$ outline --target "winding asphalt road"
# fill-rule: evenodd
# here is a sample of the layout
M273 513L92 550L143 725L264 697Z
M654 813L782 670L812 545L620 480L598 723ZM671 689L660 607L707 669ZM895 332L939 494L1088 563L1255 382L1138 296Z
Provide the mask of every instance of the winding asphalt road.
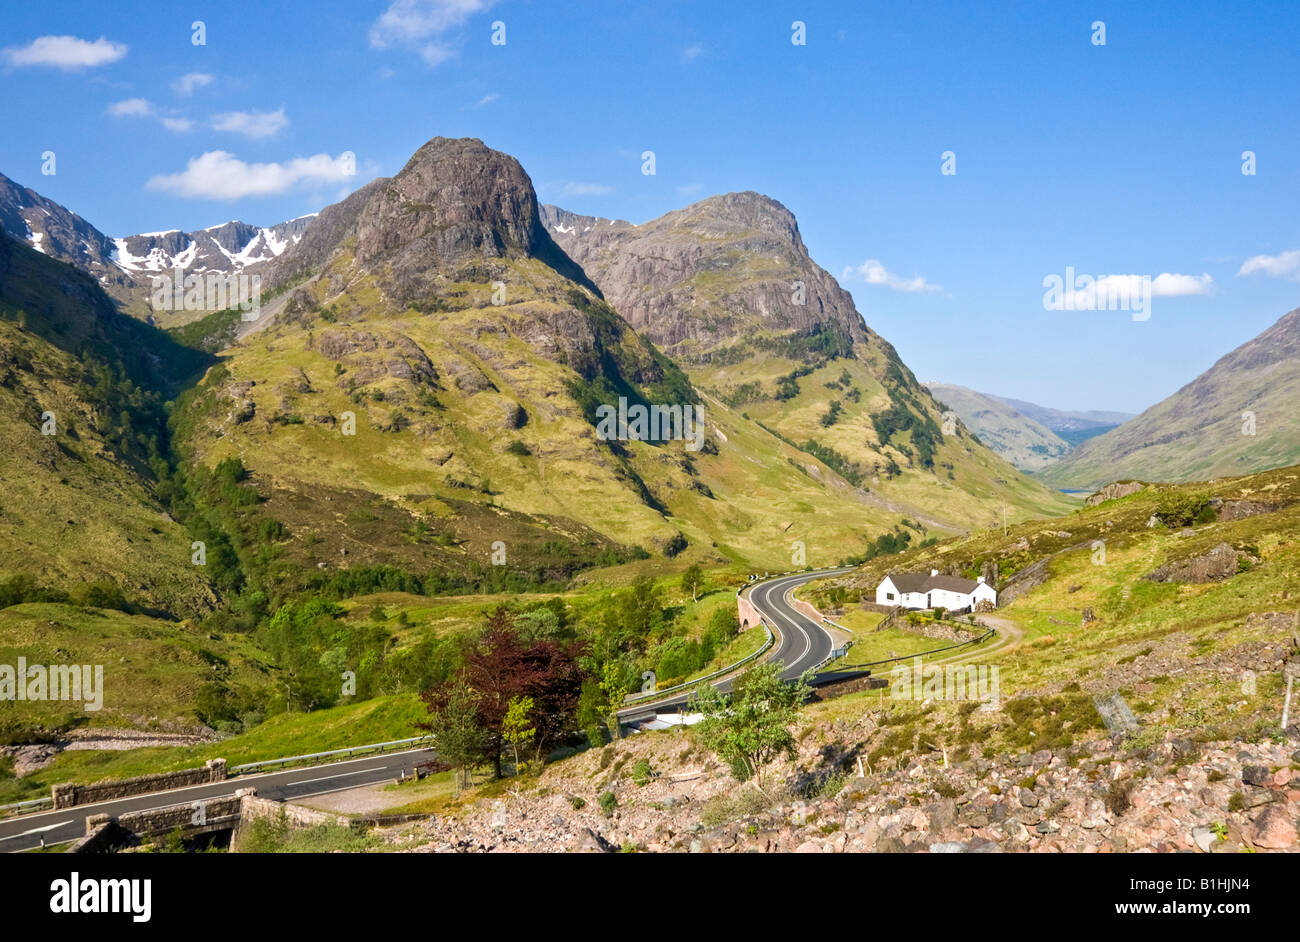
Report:
M26 814L0 819L0 852L16 852L40 846L42 837L48 845L77 839L85 835L85 819L92 815L105 813L116 816L129 812L189 803L196 800L233 795L237 789L254 787L259 797L282 801L299 799L345 789L394 780L404 771L413 775L414 766L432 758L432 752L426 748L401 752L384 753L327 764L253 775L240 775L221 782L153 793L46 812Z
M807 671L818 667L828 659L833 648L832 638L820 624L794 607L789 600L789 595L795 588L808 582L853 571L853 567L798 573L779 576L752 585L749 589L749 599L776 637L776 644L763 661L780 661L784 666L780 676L786 681L795 681ZM617 714L624 722L647 718L658 712L666 713L680 711L689 701L693 690L678 695L626 708ZM729 692L739 674L731 674L713 684L722 693Z
M85 818L102 813L113 815L186 803L199 799L232 795L238 788L255 787L259 796L276 800L293 800L396 779L404 771L412 775L415 765L433 757L430 749L416 749L262 774L237 776L223 782L166 791L45 812L26 814L0 819L0 852L17 852L41 846L42 837L47 845L78 839L85 834ZM749 599L775 635L777 643L763 660L783 663L782 678L791 682L828 660L833 646L832 638L818 622L793 607L788 596L799 585L853 570L847 568L776 576L748 587ZM619 711L620 718L627 721L681 709L690 701L688 693ZM715 685L723 693L729 692L739 672L720 679Z

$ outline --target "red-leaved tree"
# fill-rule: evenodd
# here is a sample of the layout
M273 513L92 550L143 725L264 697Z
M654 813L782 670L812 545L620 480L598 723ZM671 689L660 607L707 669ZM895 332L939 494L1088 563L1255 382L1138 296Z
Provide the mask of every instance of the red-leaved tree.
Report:
M490 614L484 630L467 644L460 669L454 679L421 695L431 714L444 711L457 684L462 684L474 694L477 720L484 733L483 760L491 762L498 778L501 774L502 728L511 698L532 696L535 706L530 716L536 727L535 745L538 755L572 728L585 675L577 662L582 646L572 642L524 639L514 626L514 613L503 607Z

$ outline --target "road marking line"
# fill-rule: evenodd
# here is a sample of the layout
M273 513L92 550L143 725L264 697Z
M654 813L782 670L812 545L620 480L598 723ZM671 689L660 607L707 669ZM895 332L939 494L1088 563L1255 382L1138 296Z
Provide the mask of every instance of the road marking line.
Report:
M335 775L305 780L297 780L290 782L282 783L280 787L289 787L295 785L309 784L311 783L355 775L363 774L376 771L384 770L388 767L377 767L367 770L358 770L350 772L340 773Z
M52 830L74 822L75 818L33 829L17 834L4 837L0 837L0 840L6 840L28 836L42 832Z

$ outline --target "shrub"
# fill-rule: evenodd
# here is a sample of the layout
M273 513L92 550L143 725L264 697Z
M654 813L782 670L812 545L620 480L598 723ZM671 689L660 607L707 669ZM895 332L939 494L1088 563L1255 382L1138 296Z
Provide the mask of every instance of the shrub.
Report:
M1130 780L1112 782L1103 800L1108 810L1116 816L1122 815L1131 808L1130 794L1136 784Z
M617 798L612 791L605 791L599 796L598 801L599 806L602 812L607 816L611 815L618 805Z

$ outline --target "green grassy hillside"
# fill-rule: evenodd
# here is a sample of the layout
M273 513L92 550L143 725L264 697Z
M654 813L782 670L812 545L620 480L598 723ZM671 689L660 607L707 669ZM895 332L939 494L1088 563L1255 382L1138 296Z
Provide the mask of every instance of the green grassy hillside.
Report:
M996 615L1006 642L987 654L977 649L963 658L970 663L996 664L1001 672L1003 714L979 725L981 714L960 718L953 703L922 712L917 704L893 704L933 735L964 745L966 751L1033 748L1054 743L1028 735L1031 731L1060 743L1101 733L1101 720L1090 708L1091 696L1119 691L1140 718L1139 736L1160 738L1175 729L1206 739L1258 738L1280 732L1283 659L1300 657L1300 601L1295 588L1300 565L1300 468L1289 468L1203 485L1159 485L1052 520L975 533L889 559L872 561L851 576L804 591L819 604L855 611L858 596L874 600L874 588L885 572L938 570L969 575L995 572L1003 594ZM1198 582L1186 575L1213 553L1231 553L1236 562ZM838 709L860 711L870 706L870 698L848 698ZM984 727L963 732L969 722Z

